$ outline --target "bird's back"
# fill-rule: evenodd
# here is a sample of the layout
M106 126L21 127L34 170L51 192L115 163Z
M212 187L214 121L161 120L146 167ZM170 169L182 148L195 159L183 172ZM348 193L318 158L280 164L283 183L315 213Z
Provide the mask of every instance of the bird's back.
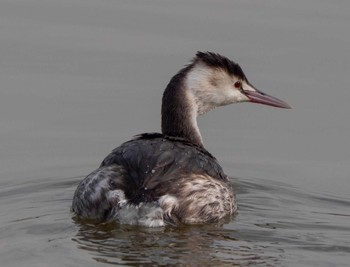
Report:
M115 165L123 166L127 176L125 181L127 186L126 196L132 203L136 204L140 202L153 201L169 191L176 183L179 178L191 174L205 174L219 180L226 180L226 176L217 161L208 151L201 147L192 144L184 139L171 137L156 133L144 134L138 136L134 139L123 144L112 151L103 161L100 167Z
M162 218L166 216L175 221L191 222L203 217L203 212L208 209L207 214L214 217L205 221L216 221L225 215L231 214L235 207L233 192L221 167L213 156L202 147L192 144L184 139L171 137L156 133L143 134L123 144L115 149L104 159L99 168L86 177L77 188L73 201L73 211L80 216L103 220L113 218L119 220L123 205L140 207L146 203L155 203L160 209L159 215L154 215ZM217 210L221 214L216 214L213 210ZM213 198L208 197L213 191ZM194 216L194 219L184 218ZM164 214L167 209L169 214Z

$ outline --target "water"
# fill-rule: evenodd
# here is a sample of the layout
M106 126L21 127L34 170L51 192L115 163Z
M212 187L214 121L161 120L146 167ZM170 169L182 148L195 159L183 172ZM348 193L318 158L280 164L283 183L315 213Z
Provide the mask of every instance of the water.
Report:
M346 1L327 2L314 0L286 2L269 1L164 1L134 2L85 0L65 1L10 0L0 3L0 217L0 266L264 266L348 266L350 251L349 211L350 197L349 168L350 157L349 126L350 78L350 39L348 32L350 3ZM241 104L218 109L199 119L199 123L207 149L217 157L235 185L240 212L228 223L221 225L188 226L153 229L123 225L95 225L77 220L70 212L71 199L77 183L97 166L112 149L135 134L159 130L161 93L171 76L185 64L199 50L219 52L239 62L250 80L256 87L290 103L293 110L282 110L250 104Z

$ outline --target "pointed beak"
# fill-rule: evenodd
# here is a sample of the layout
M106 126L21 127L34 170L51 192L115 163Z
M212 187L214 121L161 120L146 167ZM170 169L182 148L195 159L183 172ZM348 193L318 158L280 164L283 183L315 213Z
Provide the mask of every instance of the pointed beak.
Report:
M244 93L249 100L250 102L277 107L280 108L291 109L291 106L285 102L279 99L264 93L254 88L255 90L253 91L249 90L244 91Z

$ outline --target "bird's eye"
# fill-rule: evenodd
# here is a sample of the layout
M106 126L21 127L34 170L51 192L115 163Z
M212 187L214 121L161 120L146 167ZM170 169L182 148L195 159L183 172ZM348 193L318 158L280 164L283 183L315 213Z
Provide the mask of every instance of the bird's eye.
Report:
M236 81L234 84L234 87L238 89L241 89L242 87L242 83L240 81Z

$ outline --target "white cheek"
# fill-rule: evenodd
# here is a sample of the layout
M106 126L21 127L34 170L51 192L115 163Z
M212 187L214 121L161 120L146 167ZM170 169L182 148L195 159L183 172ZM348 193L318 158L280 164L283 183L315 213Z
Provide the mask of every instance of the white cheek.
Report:
M242 86L244 91L255 91L257 90L245 82L242 84Z
M238 90L231 87L233 86L229 85L225 88L221 88L221 90L212 90L212 92L205 95L206 96L202 99L204 100L205 112L206 112L216 107L221 106L227 105L240 102L245 102L250 100L243 94Z
M207 77L211 76L211 70L206 66L202 64L198 64L198 66L194 67L189 74L186 79L186 84L187 88L188 88L195 93L202 87L204 82L204 88L208 86L206 85L207 81Z
M248 97L243 94L238 90L237 90L230 88L230 90L228 94L227 95L227 104L235 103L240 102L245 102L249 100Z

